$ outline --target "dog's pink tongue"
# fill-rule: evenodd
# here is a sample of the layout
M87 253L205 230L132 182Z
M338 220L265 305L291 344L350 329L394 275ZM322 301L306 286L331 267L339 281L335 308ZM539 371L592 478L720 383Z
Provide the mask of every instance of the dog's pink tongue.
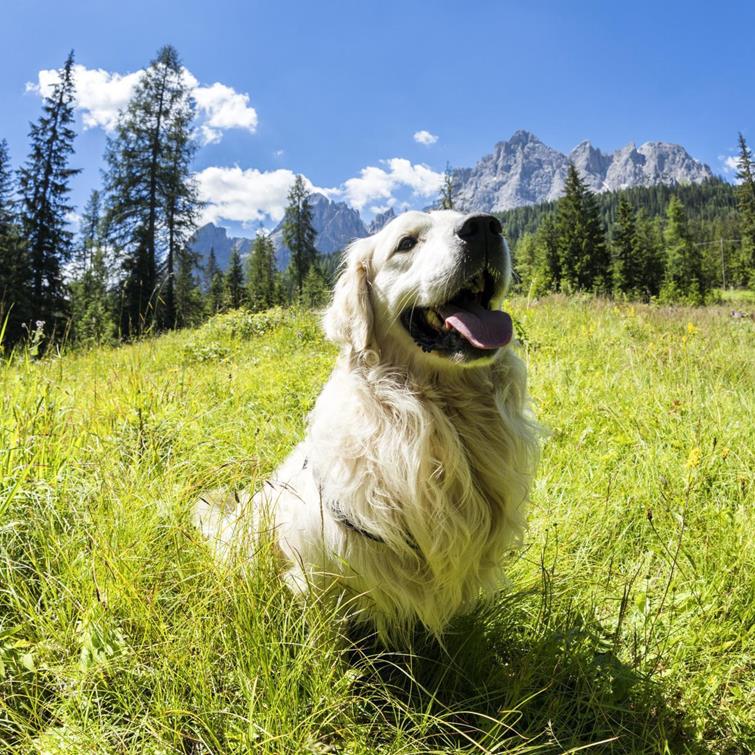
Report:
M513 334L513 326L511 318L508 314L502 311L491 311L475 303L471 303L463 308L453 305L444 306L440 312L445 321L445 325L454 329L477 348L486 349L495 349L505 346L511 341Z

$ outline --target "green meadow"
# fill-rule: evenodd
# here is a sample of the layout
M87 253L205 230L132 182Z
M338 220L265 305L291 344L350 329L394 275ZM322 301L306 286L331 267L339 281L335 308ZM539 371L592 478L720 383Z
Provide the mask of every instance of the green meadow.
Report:
M410 647L387 651L351 631L315 601L298 602L281 586L266 550L227 566L216 565L190 524L190 506L200 492L216 486L252 487L270 473L302 436L306 417L336 358L313 313L275 310L255 315L239 311L217 316L198 330L177 332L125 346L48 354L40 360L28 351L7 355L0 364L0 751L10 753L314 753L557 753L584 750L605 753L747 753L755 751L755 329L752 318L731 316L732 305L693 309L616 304L588 298L511 301L538 416L549 429L534 492L525 547L509 556L508 580L495 600L456 622L441 644L417 634Z

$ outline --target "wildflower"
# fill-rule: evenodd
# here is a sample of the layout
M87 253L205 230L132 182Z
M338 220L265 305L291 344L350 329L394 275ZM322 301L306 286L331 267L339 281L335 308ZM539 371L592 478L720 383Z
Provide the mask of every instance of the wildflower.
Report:
M730 452L730 451L729 447L724 447L721 451L721 459L725 460L728 456Z
M690 450L686 465L687 468L695 468L699 466L701 461L701 449L698 447L694 447Z
M698 332L698 328L692 322L688 322L687 327L687 333L690 335L694 335Z

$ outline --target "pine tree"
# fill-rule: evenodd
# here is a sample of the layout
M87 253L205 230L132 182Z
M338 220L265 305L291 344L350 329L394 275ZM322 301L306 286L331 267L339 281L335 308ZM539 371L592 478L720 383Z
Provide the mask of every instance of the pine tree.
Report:
M594 194L590 192L580 177L574 165L570 164L565 185L565 194L558 204L557 235L562 284L571 290L593 290L604 293L609 292L610 262L598 206Z
M206 298L206 306L207 314L211 316L219 312L225 311L225 279L222 271L218 269L214 274L211 280L208 292Z
M648 218L644 210L639 210L635 218L635 229L632 244L632 254L637 264L636 290L646 301L659 294L663 281L664 269L662 231L659 218L652 220Z
M105 256L105 251L100 245L94 245L90 250L89 264L81 276L71 284L72 331L74 337L78 342L90 345L101 345L110 341L113 337L115 328L112 316L112 298L108 291L108 273Z
M562 277L557 220L555 213L551 213L544 218L535 235L536 252L533 279L533 294L537 295L550 291L560 291Z
M76 253L76 268L81 274L91 267L94 252L104 245L101 200L101 193L97 190L92 190L82 213L78 246Z
M454 209L453 191L454 189L453 174L449 164L447 162L443 179L443 183L441 189L441 209L448 210Z
M120 115L114 137L109 139L106 151L107 170L105 176L108 233L112 242L121 252L123 258L122 307L122 330L124 334L139 333L158 322L159 296L167 297L161 323L171 328L175 325L174 272L176 251L182 247L192 228L196 206L196 193L188 170L194 148L189 129L194 110L194 104L176 49L165 45L144 72L126 109ZM159 278L159 264L163 258L166 264L164 281Z
M8 150L7 143L4 139L0 141L0 333L4 334L0 344L0 352L4 345L12 345L23 336L23 326L30 320L29 299L30 273L25 245L16 219L14 198L15 188Z
M737 176L739 183L736 189L741 241L741 249L742 267L747 277L747 281L751 288L755 288L755 171L752 154L741 132L738 137L739 147L739 152Z
M705 294L700 263L700 255L696 253L689 237L687 217L683 203L674 195L668 205L664 239L666 261L664 282L661 294L666 301L673 301L680 299L695 304L701 303Z
M272 240L269 235L260 231L255 238L247 264L247 298L250 308L254 311L259 311L272 307L276 302L276 279L275 250Z
M635 212L626 197L621 197L618 207L612 246L613 252L613 288L615 293L625 295L630 294L638 288L638 274L634 248L636 232Z
M312 212L307 191L302 176L298 174L288 194L288 205L286 209L282 227L283 241L290 251L291 255L289 267L293 274L300 299L303 293L303 285L304 279L310 267L316 262L317 252L315 245L316 233L312 225Z
M239 308L244 302L245 294L243 268L240 256L238 249L234 248L230 257L228 269L225 276L225 301L228 308Z
M31 297L31 314L34 320L47 322L48 330L62 324L66 305L63 266L71 257L73 250L73 234L68 228L67 216L73 209L69 203L70 179L80 171L68 167L69 159L73 153L74 129L75 86L73 76L74 57L71 51L49 96L44 99L42 116L30 129L30 150L26 163L19 173L23 235L26 240L32 278Z
M203 290L205 294L209 293L216 274L221 271L217 263L214 247L211 247L207 262L203 269L204 275L204 285Z
M167 175L165 181L165 212L167 236L167 248L165 264L165 307L163 323L166 328L177 327L177 294L175 290L175 273L176 261L180 255L179 265L183 265L182 296L189 296L189 300L185 300L180 304L184 311L182 317L186 316L191 297L188 286L196 259L191 257L186 245L195 227L199 203L197 185L191 171L191 163L196 151L196 142L192 137L192 124L195 114L194 101L190 96L183 96L176 107L167 140Z
M322 306L328 301L330 294L330 289L328 285L327 280L317 264L313 264L308 271L304 281L303 292L301 298L302 304L307 307L314 308Z
M199 324L203 318L203 304L202 293L194 271L198 268L199 254L185 246L177 252L177 267L175 285L176 328L190 327Z

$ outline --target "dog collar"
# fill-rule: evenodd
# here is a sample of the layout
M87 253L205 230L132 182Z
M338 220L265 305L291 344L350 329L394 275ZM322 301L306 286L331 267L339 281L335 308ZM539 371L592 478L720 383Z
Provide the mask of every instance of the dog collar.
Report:
M386 544L385 540L379 536L355 524L343 511L338 501L330 499L325 499L324 505L333 520L338 524L374 542L382 544ZM406 541L407 545L415 551L420 552L419 546L411 537L407 536ZM318 489L321 501L323 501L323 496L322 485L318 482ZM307 469L309 461L308 458L305 458L302 469Z
M326 506L332 518L339 524L354 532L375 542L385 544L385 540L377 535L360 527L353 522L345 515L337 501L327 500Z

